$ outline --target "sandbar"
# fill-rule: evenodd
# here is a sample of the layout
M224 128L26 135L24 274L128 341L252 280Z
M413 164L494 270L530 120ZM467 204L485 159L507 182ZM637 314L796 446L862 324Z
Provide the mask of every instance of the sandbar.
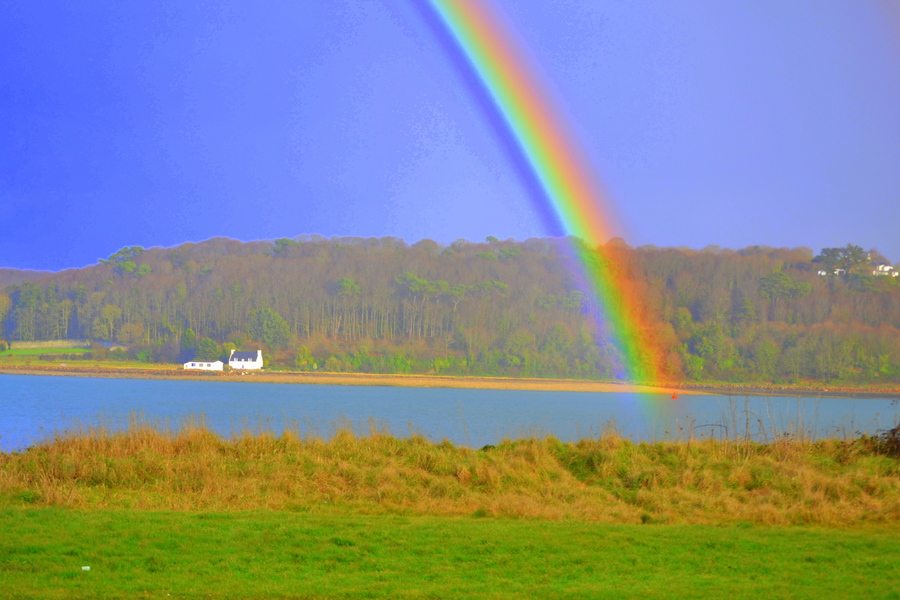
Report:
M215 381L227 382L280 383L322 385L341 385L440 388L511 390L598 392L615 392L674 395L681 394L710 394L704 390L691 390L675 385L646 385L636 383L561 379L463 376L315 372L247 371L211 372L183 370L177 367L150 367L144 368L107 366L51 365L0 365L0 374L42 375Z
M435 388L632 393L660 395L712 395L746 396L755 395L819 397L872 398L900 398L900 388L895 385L862 385L856 386L823 384L719 383L685 382L650 384L628 382L541 378L469 376L453 376L430 374L388 374L280 371L238 371L210 372L185 370L177 365L117 366L110 364L101 365L53 364L4 364L0 363L0 374L77 376L86 377L187 380L320 385L344 385Z

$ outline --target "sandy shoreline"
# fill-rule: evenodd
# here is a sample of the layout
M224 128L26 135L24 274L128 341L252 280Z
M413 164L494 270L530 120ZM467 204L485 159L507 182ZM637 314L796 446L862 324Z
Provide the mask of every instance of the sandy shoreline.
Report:
M821 385L815 386L763 384L710 384L690 382L655 385L563 379L510 378L498 377L347 373L297 372L210 372L188 371L175 367L170 368L150 367L143 368L106 366L50 365L0 365L0 375L6 374L157 379L212 381L240 383L282 383L314 385L342 385L441 388L595 392L619 392L668 395L773 395L784 396L900 398L900 388L884 386L864 386L854 387Z
M561 379L504 378L500 377L466 377L431 375L302 372L211 372L187 371L180 369L113 367L104 368L92 367L37 365L0 365L0 374L43 375L212 381L242 383L282 383L316 385L341 385L473 389L561 391L602 392L621 392L655 394L710 394L704 390L690 390L677 386L662 386Z

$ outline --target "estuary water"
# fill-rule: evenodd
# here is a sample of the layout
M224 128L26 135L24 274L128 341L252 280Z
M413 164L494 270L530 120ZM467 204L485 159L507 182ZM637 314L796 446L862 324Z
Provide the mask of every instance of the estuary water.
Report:
M0 451L14 452L61 432L89 425L124 427L132 416L175 429L187 418L203 417L207 425L223 436L266 430L278 433L289 427L304 435L330 436L337 428L350 427L360 434L375 428L403 437L414 434L476 448L511 438L552 435L566 442L598 436L612 428L635 441L680 440L689 436L722 438L747 437L764 442L784 434L801 435L815 439L876 433L900 423L900 404L896 400L877 398L681 395L676 400L667 395L613 393L342 386L207 381L187 381L17 375L0 375Z

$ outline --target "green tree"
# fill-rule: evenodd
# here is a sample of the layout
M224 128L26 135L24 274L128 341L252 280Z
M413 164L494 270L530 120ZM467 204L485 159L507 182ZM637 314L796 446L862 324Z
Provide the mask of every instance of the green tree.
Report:
M735 351L733 341L717 324L710 323L697 330L690 338L688 346L691 353L704 359L703 365L709 368L715 375L717 370L719 375L730 376L735 363Z
M794 287L794 283L791 277L782 271L776 271L769 275L764 277L759 280L760 292L774 304L780 298L785 298L789 297Z
M214 361L219 359L221 354L221 346L213 340L209 338L201 338L197 343L196 353L194 357L195 360L204 361Z
M189 361L195 356L197 348L197 338L195 332L190 327L181 334L180 343L180 349L179 360L183 362Z
M760 293L771 302L771 310L775 311L779 299L792 299L801 298L809 295L811 288L810 284L803 282L795 282L789 275L784 272L779 270L759 279L759 283Z
M358 296L361 292L360 286L351 278L346 278L346 277L338 280L335 285L337 294L343 296Z
M104 264L115 264L135 258L142 254L144 252L144 248L140 246L133 246L129 247L124 247L117 252L113 254L107 259L99 259L97 263Z
M344 363L338 356L332 355L325 362L324 367L325 371L332 372L338 372L343 371Z
M129 274L135 271L137 266L135 262L131 261L120 261L116 266L116 271L122 274Z
M294 365L297 369L305 371L316 369L315 360L309 348L306 346L300 345L295 354L294 361Z
M4 294L0 294L0 337L4 336L6 332L6 319L12 306L12 302L10 298Z
M820 254L813 258L812 262L817 264L828 276L838 275L847 276L861 270L869 261L869 255L859 246L849 244L842 248L824 248Z
M679 347L678 351L682 358L685 366L686 375L690 378L696 380L700 380L703 376L703 374L705 359L697 355L690 352L687 344L684 344Z
M279 313L269 308L263 308L251 312L249 316L249 328L251 336L256 340L263 343L271 349L282 349L288 346L291 336L289 327Z
M781 352L781 347L770 337L766 336L758 339L754 345L753 352L753 359L756 375L763 380L768 380L772 378L775 372L776 365L778 364Z
M676 309L672 321L673 327L678 335L682 337L689 335L693 324L693 318L689 309L682 306Z
M289 249L295 247L300 247L303 243L287 238L279 238L274 241L274 248L273 255L277 257L282 256L287 256Z

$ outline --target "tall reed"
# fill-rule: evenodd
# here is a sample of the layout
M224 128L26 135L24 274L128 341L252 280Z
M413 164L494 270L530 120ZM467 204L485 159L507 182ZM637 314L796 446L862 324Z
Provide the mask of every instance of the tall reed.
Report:
M394 436L385 425L370 419L364 431L345 422L329 438L294 425L277 434L263 424L222 437L209 430L201 416L187 418L177 427L132 416L124 428L93 424L59 434L18 454L0 454L0 506L33 504L85 508L117 508L191 510L236 510L263 509L295 511L495 516L616 522L673 523L751 522L765 524L816 523L830 525L900 520L900 462L874 438L814 440L794 435L769 436L764 444L745 437L699 438L691 434L682 440L639 444L623 438L611 426L597 437L567 444L552 437L525 437L476 450L428 440L414 431L407 437Z

